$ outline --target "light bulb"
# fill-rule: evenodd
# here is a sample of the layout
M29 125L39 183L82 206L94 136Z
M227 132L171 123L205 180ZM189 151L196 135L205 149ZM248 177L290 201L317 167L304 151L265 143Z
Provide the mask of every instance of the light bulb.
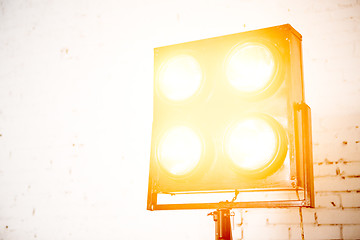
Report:
M263 168L270 162L273 160L277 151L278 139L276 134L271 126L266 120L256 117L244 119L237 123L231 128L230 128L225 140L225 151L235 165L242 169L251 171Z
M203 76L202 71L200 65L197 60L193 57L189 55L182 54L169 59L161 68L158 80L158 87L161 93L168 99L174 101L182 101L187 99L194 95L200 88L202 82Z
M178 126L172 128L165 133L160 140L160 143L158 147L158 160L160 164L165 170L174 175L180 176L185 175L192 171L198 164L201 158L202 153L203 149L203 145L201 140L199 136L191 129L187 127L183 126Z
M241 92L250 93L258 92L263 90L270 84L273 79L275 68L275 62L274 57L271 51L264 45L256 43L251 43L240 45L231 51L229 56L226 67L226 74L227 78L231 85Z

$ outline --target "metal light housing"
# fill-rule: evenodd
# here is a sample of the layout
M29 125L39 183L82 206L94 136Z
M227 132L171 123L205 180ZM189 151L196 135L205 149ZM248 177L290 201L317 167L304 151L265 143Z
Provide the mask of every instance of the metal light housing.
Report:
M147 209L152 210L179 209L204 209L246 207L279 207L314 206L310 109L304 102L304 93L302 67L301 35L288 24L279 26L157 48L154 53L154 106ZM191 203L158 203L158 195L175 194L234 193L242 197L236 201L203 202ZM250 193L259 193L262 197L248 200L245 196ZM276 196L269 199L270 194ZM281 197L275 197L281 193Z

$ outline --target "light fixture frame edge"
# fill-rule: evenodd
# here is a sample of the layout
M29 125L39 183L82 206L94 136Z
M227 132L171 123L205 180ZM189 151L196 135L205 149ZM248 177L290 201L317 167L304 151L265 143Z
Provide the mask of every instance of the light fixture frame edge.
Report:
M311 108L305 102L295 103L294 110L295 119L294 120L294 124L298 126L296 131L301 131L303 136L300 140L303 148L301 152L302 160L299 160L302 164L303 171L300 172L303 180L303 185L300 190L304 192L304 199L292 200L266 201L255 201L233 202L228 201L215 203L193 203L171 204L158 204L158 193L155 180L152 177L151 171L150 171L148 192L147 205L147 210L174 210L197 209L208 209L231 208L277 208L300 207L304 207L311 208L315 207L314 190L313 164L312 157L312 151ZM291 31L301 41L302 37L289 23L278 27L284 27ZM300 47L301 83L304 84L303 77L303 63L301 45ZM304 100L304 88L302 85L302 99ZM299 123L297 116L299 114L301 123ZM298 186L292 190L297 191ZM154 163L150 161L150 165Z

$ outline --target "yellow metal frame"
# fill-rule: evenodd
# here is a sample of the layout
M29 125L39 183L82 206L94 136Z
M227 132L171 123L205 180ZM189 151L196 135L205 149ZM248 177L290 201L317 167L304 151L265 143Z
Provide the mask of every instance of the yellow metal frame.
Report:
M181 104L165 100L158 92L157 86L154 84L154 111L153 134L149 176L148 198L147 209L152 210L195 209L245 208L292 207L314 207L314 194L312 160L311 115L310 108L305 104L304 98L302 64L301 35L288 24L279 26L215 38L180 44L155 49L155 73L154 78L156 79L164 61L178 54L187 54L202 59L204 50L198 47L199 41L205 41L209 45L223 38L227 46L231 45L235 47L247 41L258 41L262 44L269 44L266 39L279 38L284 37L277 44L287 44L289 55L279 52L276 58L285 64L278 67L287 69L276 70L277 79L288 79L287 96L292 105L287 104L287 118L292 137L289 141L289 152L293 157L290 168L291 172L291 186L275 185L273 187L259 186L247 188L238 188L238 183L231 183L231 177L228 181L230 187L220 187L216 189L216 183L211 189L195 183L201 174L207 171L212 163L208 161L215 153L214 146L209 143L203 157L203 169L196 169L188 176L178 178L169 176L161 170L155 158L156 154L156 143L161 135L161 129L166 129L167 122L162 119L164 114L168 116L177 116L189 109L192 103L199 104L195 101L201 94L197 93L193 99L187 100ZM299 191L303 192L303 198L274 201L254 201L203 203L165 204L158 204L158 194L164 194L199 193L204 191L215 192L223 191L227 192L258 191L278 191L280 190L291 191L295 192ZM212 94L211 87L214 83L214 79L204 73L204 81L209 81L207 85L202 86L201 93ZM273 85L256 95L256 99L262 99L278 90ZM218 51L224 51L224 47L220 45ZM209 65L201 67L210 68L216 66ZM214 59L214 64L222 64ZM168 180L162 180L165 175ZM213 70L214 75L219 73ZM245 99L249 96L242 95ZM250 106L256 106L250 102ZM169 113L163 109L169 109Z

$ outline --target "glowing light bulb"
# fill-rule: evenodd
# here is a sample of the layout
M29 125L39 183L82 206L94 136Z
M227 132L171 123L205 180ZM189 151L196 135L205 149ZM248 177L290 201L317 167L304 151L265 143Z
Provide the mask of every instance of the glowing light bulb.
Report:
M247 170L255 170L260 169L265 166L271 161L272 161L277 151L278 138L272 127L264 120L260 118L248 118L237 123L228 133L225 140L225 150L230 158L239 168Z
M177 126L167 131L162 138L159 145L158 150L158 160L160 164L165 170L174 175L178 175L179 176L187 174L193 170L198 164L201 158L202 153L203 149L203 145L201 140L195 132L189 128L184 126Z
M273 77L275 69L275 61L272 52L265 46L260 44L254 43L244 44L237 47L230 53L226 67L226 72L227 78L231 85L238 90L242 92L250 93L260 91L266 88L271 81Z
M161 93L167 98L173 101L181 101L187 99L192 96L198 91L200 87L202 82L203 76L200 65L195 58L189 55L182 54L174 57L168 60L162 68L159 75L158 86Z

